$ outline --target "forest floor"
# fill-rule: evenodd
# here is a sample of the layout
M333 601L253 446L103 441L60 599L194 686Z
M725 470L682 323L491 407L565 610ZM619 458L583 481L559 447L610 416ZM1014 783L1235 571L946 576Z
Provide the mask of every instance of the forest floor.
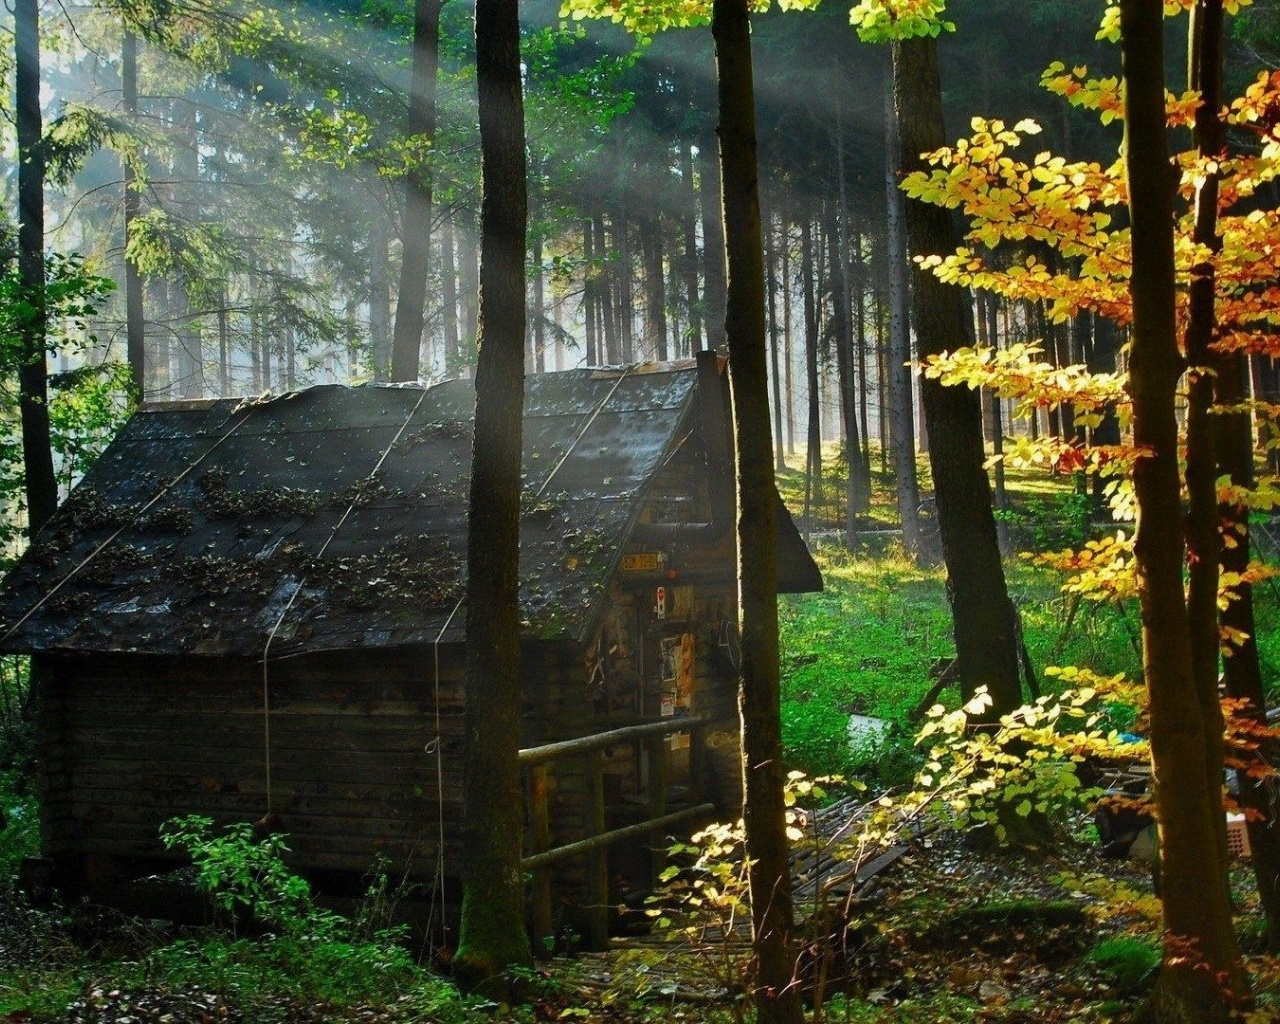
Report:
M747 963L740 944L623 942L612 952L544 963L521 978L509 1004L460 996L446 980L425 970L384 969L370 951L352 951L340 978L324 972L343 951L299 951L290 941L264 937L234 939L224 931L172 929L80 908L48 917L7 898L0 908L0 1023L51 1022L62 1024L317 1024L328 1021L355 1024L474 1024L494 1018L533 1022L593 1020L638 1024L666 1019L728 1023L751 1019L741 1002L730 997ZM809 949L801 977L812 1020L871 1024L1128 1022L1155 977L1158 906L1142 866L1100 861L1092 843L1078 839L1033 857L976 848L960 834L943 832L914 849L849 909L851 924L842 941ZM1280 1020L1280 964L1257 951L1261 939L1246 872L1238 871L1234 879L1260 1009L1254 1021Z
M464 997L437 969L422 965L391 935L321 914L271 932L181 928L82 906L37 910L21 895L0 886L0 1024L189 1024L346 1021L381 1024L415 1021L476 1024L486 1019L741 1022L751 1017L737 993L747 957L740 943L710 939L694 918L682 922L696 931L625 940L609 953L546 961L515 981L509 1003ZM944 824L908 841L906 854L844 906L814 912L800 975L813 1020L867 1024L1129 1022L1155 975L1159 908L1146 864L1102 858L1091 814L1083 807L1062 815L1039 850L1016 852ZM819 594L789 596L782 601L784 743L791 766L812 776L838 775L865 785L868 796L907 789L926 758L915 743L913 711L952 651L942 569L903 559L891 530L887 481L880 477L863 547L851 552L832 542L816 546L827 587ZM1035 666L1079 665L1104 674L1137 673L1135 608L1106 606L1071 611L1054 572L1013 556L1006 568ZM1090 528L1069 482L1038 471L1010 475L1009 527L1022 551L1045 551L1079 542ZM1261 953L1261 924L1246 862L1232 872L1241 941L1249 955L1261 1020L1280 1020L1280 962ZM33 840L34 805L12 773L0 777L0 798L11 826L0 837L4 874ZM1280 599L1265 588L1260 594L1262 656L1270 684L1280 679ZM855 713L883 721L875 739L850 743L848 722ZM836 502L813 509L813 532L839 530L842 510ZM799 473L783 474L784 496L793 509L803 508ZM1110 727L1126 728L1133 712L1119 705L1108 709ZM838 468L824 488L829 497L842 492ZM939 699L954 708L957 694L948 690Z

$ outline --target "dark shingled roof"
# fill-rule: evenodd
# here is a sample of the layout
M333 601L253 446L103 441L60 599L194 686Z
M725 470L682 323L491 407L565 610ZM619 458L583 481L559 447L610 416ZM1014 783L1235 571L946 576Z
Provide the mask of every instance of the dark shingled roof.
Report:
M260 656L274 627L271 656L335 649L463 640L466 516L474 395L472 381L458 380L431 387L323 386L260 402L223 400L143 410L131 419L9 576L0 599L0 651L19 652L62 650ZM521 539L521 601L530 639L584 639L640 508L642 493L688 426L698 379L692 362L624 370L578 370L527 378L524 449L525 503Z

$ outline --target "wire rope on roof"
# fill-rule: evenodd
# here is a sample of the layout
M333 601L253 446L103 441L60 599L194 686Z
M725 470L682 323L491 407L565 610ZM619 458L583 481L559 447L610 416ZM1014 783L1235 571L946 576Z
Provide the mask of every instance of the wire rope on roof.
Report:
M6 641L56 594L59 590L88 565L126 530L138 521L168 493L188 476L211 454L233 435L252 415L252 407L228 431L161 489L126 522L117 527L110 535L93 549L0 636L0 645ZM243 407L243 402L233 413Z

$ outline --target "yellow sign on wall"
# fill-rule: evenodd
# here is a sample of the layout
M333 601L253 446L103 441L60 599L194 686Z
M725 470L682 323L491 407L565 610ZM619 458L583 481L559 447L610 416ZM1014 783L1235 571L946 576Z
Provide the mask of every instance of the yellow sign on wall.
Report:
M623 571L654 571L661 568L661 554L657 552L649 553L634 553L624 554L621 558L620 566Z

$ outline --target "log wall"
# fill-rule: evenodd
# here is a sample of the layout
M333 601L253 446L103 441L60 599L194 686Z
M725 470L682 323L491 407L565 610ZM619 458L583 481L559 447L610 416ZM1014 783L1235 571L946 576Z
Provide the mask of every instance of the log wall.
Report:
M434 652L429 648L303 656L272 664L267 675L272 800L266 801L266 727L262 663L202 658L176 659L129 655L41 656L44 679L37 724L44 852L70 876L99 873L105 860L151 861L166 856L157 836L161 823L177 815L205 814L220 822L260 820L271 810L270 830L287 834L294 867L366 873L380 856L388 857L395 872L432 877L444 811L446 875L458 876L463 856L459 832L462 814L463 664L458 651L441 648L438 721L440 761L437 765ZM570 737L586 730L580 647L537 643L526 650L527 743ZM556 677L559 672L580 673L575 685Z

